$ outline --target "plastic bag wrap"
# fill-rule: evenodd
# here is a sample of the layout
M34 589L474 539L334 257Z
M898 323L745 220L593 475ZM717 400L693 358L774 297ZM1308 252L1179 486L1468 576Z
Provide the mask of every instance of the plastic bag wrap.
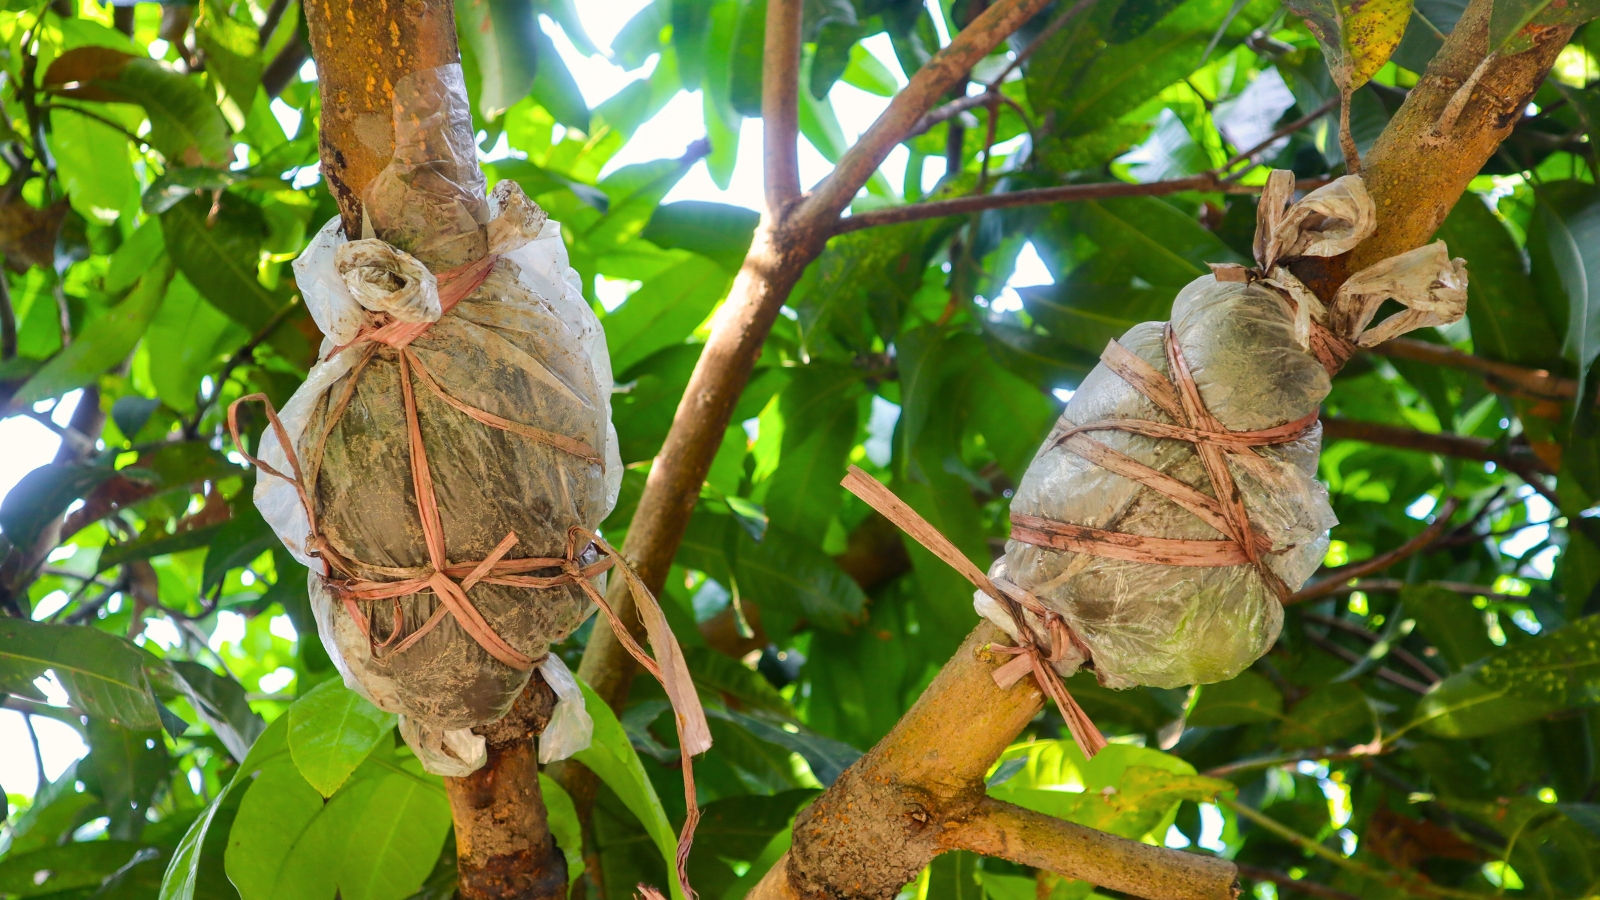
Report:
M1064 653L1055 666L1065 676L1090 660L1101 684L1119 689L1141 684L1165 688L1230 679L1271 648L1283 623L1280 590L1299 588L1321 563L1335 518L1324 487L1315 479L1322 433L1313 416L1330 388L1328 365L1315 338L1352 348L1373 342L1361 334L1382 300L1394 297L1408 308L1366 334L1384 336L1460 318L1465 304L1465 272L1438 244L1387 260L1352 277L1333 307L1357 312L1331 324L1320 302L1277 263L1293 256L1341 254L1372 234L1373 207L1358 177L1343 177L1284 210L1294 181L1287 173L1275 173L1263 197L1256 244L1260 270L1224 267L1187 285L1174 300L1170 331L1206 410L1230 432L1264 431L1306 422L1289 441L1228 452L1224 458L1263 552L1264 567L1283 584L1275 587L1254 565L1169 565L1010 540L990 577L1018 585L1062 617L1083 644ZM1118 430L1068 431L1117 419L1181 425L1104 361L1086 377L1024 476L1011 503L1012 514L1148 538L1217 542L1227 536L1162 492L1108 467L1104 447L1213 498L1217 497L1195 443ZM1164 322L1135 325L1116 343L1172 383ZM981 590L973 599L979 614L1019 637L1009 613ZM1029 613L1031 627L1044 625Z
M420 114L396 119L396 159L365 191L368 222L385 240L344 241L337 217L320 230L294 267L308 309L326 336L320 360L279 415L289 445L295 449L318 520L316 538L293 482L262 476L255 487L256 505L293 555L312 569L310 591L318 631L348 685L382 708L402 715L402 734L431 772L461 776L483 765L483 740L470 730L506 714L533 671L504 663L443 610L437 593L425 590L364 605L369 637L330 577L329 553L351 563L353 578L388 583L430 565L414 486L398 349L371 337L374 329L414 328L401 345L412 355L414 400L449 561L486 560L513 534L508 560L566 556L571 526L593 531L617 502L622 471L610 410L612 378L603 332L569 265L559 229L509 181L485 199L469 128L452 118L444 96L461 88L459 66L410 75L397 89ZM476 582L464 594L495 634L543 673L558 695L556 714L541 741L541 755L556 759L586 747L591 726L573 677L549 651L595 610L578 583L534 588ZM258 448L261 460L282 473L292 470L276 429L268 429ZM482 279L451 305L440 303L448 277L478 264L460 280ZM557 445L483 423L479 413L554 436ZM424 633L398 651L382 652L386 638ZM584 448L590 459L558 444L562 439Z

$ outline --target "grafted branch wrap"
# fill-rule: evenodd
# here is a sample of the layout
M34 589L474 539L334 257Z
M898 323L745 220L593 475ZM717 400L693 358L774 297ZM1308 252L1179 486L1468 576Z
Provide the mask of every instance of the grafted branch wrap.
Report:
M1169 323L1144 323L1110 344L1041 448L1012 501L1012 539L990 578L1016 581L1066 621L1077 640L1068 652L1055 651L1063 675L1092 660L1102 683L1121 688L1138 683L1166 687L1228 679L1270 647L1281 621L1278 605L1315 570L1333 518L1314 470L1321 437L1317 411L1331 376L1356 350L1415 328L1455 321L1465 308L1465 270L1439 242L1384 261L1352 276L1327 308L1282 265L1291 258L1344 254L1375 230L1375 211L1358 176L1344 177L1292 204L1293 175L1274 171L1262 196L1254 246L1257 268L1222 263L1180 291ZM973 600L980 613L1017 637L1014 616L980 592ZM1392 297L1408 309L1369 329L1379 306Z

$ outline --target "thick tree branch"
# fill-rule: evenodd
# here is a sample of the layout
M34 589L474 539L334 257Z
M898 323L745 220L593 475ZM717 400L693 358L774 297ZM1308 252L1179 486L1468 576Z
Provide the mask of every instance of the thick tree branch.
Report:
M1349 254L1325 260L1308 259L1295 266L1296 274L1327 301L1352 272L1425 244L1520 117L1572 30L1571 26L1550 28L1530 51L1497 58L1483 67L1477 86L1446 136L1437 127L1454 93L1484 64L1492 0L1472 0L1437 55L1363 160L1362 175L1377 208L1378 230Z
M779 217L800 194L798 163L798 110L801 51L802 0L769 0L767 9L762 82L762 107L765 197L769 216Z
M748 900L788 900L822 896L888 900L938 853L959 848L1005 857L1156 900L1200 898L1231 900L1234 877L1232 863L1140 844L996 802L985 796L983 779L992 762L1040 710L1044 699L1031 678L1003 690L994 683L992 672L1005 658L986 649L990 643L1009 643L1001 630L981 622L897 726L795 821L793 849L770 870Z
M1208 900L1233 897L1237 871L1232 863L1215 857L1180 852L1128 840L996 800L985 799L974 816L955 832L954 846L1049 871L1142 898L1170 898L1174 900Z

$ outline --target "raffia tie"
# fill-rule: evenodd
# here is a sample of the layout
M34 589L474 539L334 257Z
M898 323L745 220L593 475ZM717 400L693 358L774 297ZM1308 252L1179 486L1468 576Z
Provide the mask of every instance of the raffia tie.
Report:
M877 480L852 464L842 485L1007 609L1015 624L1020 639L1017 646L992 645L995 652L1016 657L991 673L996 684L1007 689L1031 672L1042 691L1056 703L1077 745L1087 758L1093 758L1107 743L1100 732L1070 694L1052 664L1064 658L1069 648L1077 648L1087 659L1088 650L1064 619L1026 590L1005 579L992 580L941 533ZM1045 622L1046 634L1035 632L1023 610L1033 613Z
M262 471L293 484L309 524L308 551L325 562L329 586L368 640L373 659L383 659L414 646L449 614L493 659L524 672L541 662L519 651L493 630L465 593L479 583L534 589L577 585L605 616L614 634L633 658L662 684L672 706L679 739L688 814L679 836L675 872L688 897L695 897L687 879L687 862L699 816L691 758L712 746L709 730L682 653L651 591L612 546L582 526L569 527L564 557L504 559L519 541L510 531L482 561L452 563L447 559L444 533L419 420L413 380L418 380L446 404L480 423L551 446L600 466L601 455L585 442L499 417L449 396L408 346L434 324L391 321L371 324L340 349L365 343L370 345L351 370L344 389L315 444L307 473L277 412L265 394L251 394L234 401L228 409L228 428L242 456ZM357 380L380 344L397 349L413 486L429 561L428 567L385 567L354 562L340 554L321 533L311 495L327 438L350 403ZM293 473L288 475L245 451L236 419L241 403L261 401ZM647 654L591 579L613 567L623 574L656 657ZM444 315L481 286L499 258L492 254L437 276L441 307ZM411 634L404 634L400 598L431 590L441 601L431 616ZM393 624L389 637L379 643L360 603L392 602ZM373 580L356 576L363 569L394 580ZM541 577L526 573L559 568L560 574ZM585 566L592 546L601 557Z
M1113 339L1101 356L1103 363L1170 417L1176 425L1137 419L1113 419L1072 427L1053 436L1047 447L1059 446L1099 466L1158 492L1223 534L1224 540L1186 540L1134 535L1089 527L1013 512L1011 539L1043 547L1135 562L1175 566L1220 567L1250 564L1281 601L1293 592L1267 564L1267 557L1273 552L1267 539L1251 527L1242 495L1226 462L1230 453L1254 453L1254 448L1291 442L1304 436L1316 424L1318 412L1273 428L1254 431L1230 431L1206 409L1170 323L1165 326L1164 341L1171 380ZM1155 438L1192 442L1214 491L1214 497L1116 451L1088 436L1091 431L1114 430Z

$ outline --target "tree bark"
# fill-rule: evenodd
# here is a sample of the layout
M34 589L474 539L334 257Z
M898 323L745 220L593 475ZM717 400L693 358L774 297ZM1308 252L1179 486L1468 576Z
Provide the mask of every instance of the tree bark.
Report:
M1307 259L1294 267L1297 275L1326 301L1348 277L1366 266L1426 244L1477 174L1516 124L1556 57L1573 32L1573 27L1554 28L1543 34L1532 50L1491 61L1459 117L1445 135L1438 132L1441 116L1452 97L1486 58L1491 0L1472 0L1433 61L1362 162L1362 176L1377 208L1378 230L1348 254L1330 259Z
M361 236L363 188L389 163L394 151L393 101L395 84L407 74L460 62L452 0L305 0L303 9L317 69L321 99L320 139L321 171L340 208L347 236Z
M460 62L452 0L305 0L304 13L321 95L320 151L322 172L338 204L346 236L360 237L363 223L362 191L388 164L394 153L394 87L408 74ZM534 737L548 720L554 696L537 674L506 718L480 730L488 742L488 764L468 777L445 779L456 830L461 897L465 900L528 900L566 896L566 863L551 838L540 791Z

